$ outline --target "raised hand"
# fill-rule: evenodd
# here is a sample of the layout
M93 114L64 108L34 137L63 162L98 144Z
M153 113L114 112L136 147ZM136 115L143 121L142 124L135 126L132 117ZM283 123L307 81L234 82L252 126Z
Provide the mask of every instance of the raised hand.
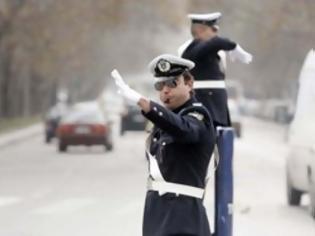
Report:
M143 96L134 90L129 87L125 82L119 73L118 70L114 69L111 73L111 76L114 78L116 86L118 87L118 93L122 95L123 97L129 101L134 104L137 104Z

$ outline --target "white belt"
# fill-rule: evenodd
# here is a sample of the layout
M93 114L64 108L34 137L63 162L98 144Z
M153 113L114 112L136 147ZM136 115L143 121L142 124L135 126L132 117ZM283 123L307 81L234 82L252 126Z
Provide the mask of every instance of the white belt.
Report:
M194 81L194 89L200 89L211 88L222 89L226 88L226 86L225 81L221 80L217 81L211 81L207 80L209 81Z
M204 189L181 184L165 182L166 181L157 181L149 179L148 182L148 190L151 190L158 191L160 195L164 194L165 193L175 193L176 195L180 195L179 194L197 198L202 199L204 195Z

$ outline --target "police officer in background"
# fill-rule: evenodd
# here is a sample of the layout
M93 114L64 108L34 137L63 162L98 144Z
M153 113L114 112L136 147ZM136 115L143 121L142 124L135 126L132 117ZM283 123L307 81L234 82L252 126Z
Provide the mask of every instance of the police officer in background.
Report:
M142 110L143 115L153 123L154 127L147 141L147 148L146 153L149 165L148 188L145 204L143 223L143 236L210 236L210 230L205 208L202 202L204 196L205 182L208 167L215 143L215 133L211 117L205 107L195 99L193 89L193 78L189 71L194 67L194 63L188 60L168 54L164 54L154 59L149 66L155 78L154 88L159 92L160 99L163 105L159 104L144 97L129 87L123 80L116 71L111 72L120 92L125 98L137 104Z
M221 17L221 13L217 12L216 13L206 14L191 14L187 16L192 20L191 32L193 39L186 42L179 48L178 52L183 58L191 60L195 63L195 67L191 72L195 79L194 88L196 92L196 97L209 111L214 121L214 126L231 126L231 124L227 102L227 95L225 81L225 74L222 64L226 63L221 56L217 53L221 50L228 51L232 61L237 59L246 64L250 63L252 59L252 55L243 50L238 44L228 39L218 36L219 27L217 23L218 19Z

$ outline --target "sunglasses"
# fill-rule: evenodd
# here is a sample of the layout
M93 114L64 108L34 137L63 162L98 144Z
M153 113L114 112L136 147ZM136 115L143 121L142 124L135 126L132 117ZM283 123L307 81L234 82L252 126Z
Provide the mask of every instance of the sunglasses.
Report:
M172 78L174 79L170 79L165 81L157 82L154 84L154 88L158 91L161 91L162 90L164 86L166 86L170 88L176 88L177 86L177 80L179 79L175 78Z

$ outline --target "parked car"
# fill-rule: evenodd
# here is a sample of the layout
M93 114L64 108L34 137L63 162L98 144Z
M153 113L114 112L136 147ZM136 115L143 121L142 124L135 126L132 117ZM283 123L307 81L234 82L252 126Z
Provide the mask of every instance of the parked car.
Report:
M229 99L228 101L228 105L231 119L232 127L234 128L236 137L240 138L242 134L242 122L240 108L236 101L232 99Z
M288 124L292 118L291 109L292 111L292 106L291 102L287 99L281 99L271 98L269 99L261 100L259 110L257 114L259 118L265 119L279 123Z
M63 152L67 151L67 147L71 145L84 145L88 146L95 145L104 145L107 151L113 150L112 136L111 129L111 124L105 119L104 115L98 106L97 102L87 102L83 103L77 104L62 118L57 131L59 140L58 147L59 151Z
M146 120L142 114L139 108L133 105L127 104L125 108L125 110L122 114L121 119L121 135L122 135L127 131L133 130L134 131L144 131L146 126Z
M57 128L59 124L60 120L65 113L66 113L68 108L66 104L61 102L59 103L58 103L50 109L46 115L44 123L45 123L45 141L46 143L50 143L53 138L56 137L57 133Z
M288 136L289 148L289 154L286 160L286 171L287 193L287 200L289 205L294 206L299 206L303 194L309 194L311 199L310 203L311 214L315 220L315 140L314 142L315 127L314 123L315 117L315 54L313 50L309 52L309 53L305 61L300 74L298 95L296 109L294 117L289 129Z

